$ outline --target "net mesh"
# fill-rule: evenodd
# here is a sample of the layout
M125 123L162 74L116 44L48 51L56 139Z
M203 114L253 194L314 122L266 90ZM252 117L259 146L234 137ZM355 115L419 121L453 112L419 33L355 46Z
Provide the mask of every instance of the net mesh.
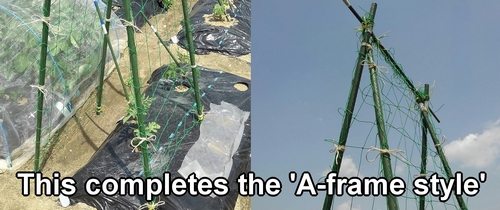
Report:
M439 177L448 178L429 133L427 133L427 161L425 174L421 174L421 168L423 148L423 124L421 110L418 103L430 98L432 94L432 86L430 94L425 94L423 84L415 85L405 74L401 64L394 65L387 55L394 56L394 49L387 49L388 55L383 52L384 48L378 39L371 44L367 59L363 61L366 68L374 68L380 93L381 104L390 153L393 176L402 178L406 184L405 194L397 198L400 209L419 209L420 197L413 193L413 180L421 176L429 178L431 174L437 173ZM381 154L379 150L380 146L374 109L375 109L372 86L368 81L360 84L359 106L353 112L353 120L350 127L349 137L345 146L344 158L343 162L357 164L357 171L347 171L340 169L340 176L371 177L384 177ZM386 197L380 196L372 196L370 197L350 197L350 209L357 209L360 203L371 203L371 207L365 209L387 209ZM425 209L460 209L455 197L451 196L448 201L443 202L430 194L425 197ZM447 139L433 120L431 126L439 137L442 144ZM334 140L325 140L334 144L333 154L337 151L338 142ZM346 109L338 109L339 114L345 117ZM358 33L360 42L358 48L362 45L361 33ZM428 106L433 109L432 103L428 100ZM370 73L365 69L364 76ZM439 107L434 112L439 112Z

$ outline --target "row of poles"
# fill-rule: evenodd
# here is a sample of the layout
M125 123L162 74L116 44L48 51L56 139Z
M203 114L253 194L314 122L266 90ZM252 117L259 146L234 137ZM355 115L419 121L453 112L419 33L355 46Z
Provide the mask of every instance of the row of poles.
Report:
M377 68L373 62L372 45L375 45L381 52L386 60L393 68L396 74L400 76L408 87L416 97L416 103L419 104L422 124L422 143L421 166L421 175L427 174L426 168L427 160L427 135L430 134L448 179L453 177L453 175L435 130L432 125L430 115L434 116L437 122L440 122L434 113L428 106L429 94L429 85L426 83L424 92L420 92L412 83L377 37L373 33L374 20L377 7L377 3L372 3L368 17L362 18L355 10L347 0L343 0L344 3L362 25L362 43L360 48L353 79L349 95L338 144L338 148L345 148L349 131L351 124L363 68L365 66L364 62L368 61L369 70L375 111L376 122L379 140L381 149L385 151L389 150L387 135L379 89L377 75ZM391 164L390 154L381 151L381 155L382 168L384 176L387 180L392 180L393 174ZM331 172L338 174L341 166L344 150L338 149L335 156ZM387 197L387 208L390 210L399 210L397 198L393 195L389 194ZM327 210L331 209L333 199L333 195L326 195L323 206L323 210ZM461 195L455 195L459 206L461 210L466 210L468 209ZM419 209L424 210L426 205L425 200L425 196L420 196L419 201ZM333 189L337 191L343 189Z
M145 111L141 95L140 80L138 70L138 61L135 41L132 10L131 9L131 0L123 0L124 19L128 24L126 26L128 41L128 47L132 76L134 102L137 113L137 121L140 137L146 138L145 129L144 115L147 110ZM34 172L40 172L40 145L42 133L42 124L44 93L43 88L45 84L46 66L48 51L48 45L49 23L48 21L43 21L41 50L40 55L38 84L39 88L37 96L36 134L35 147ZM107 0L106 13L106 19L104 19L99 8L98 1L93 1L104 33L102 49L102 55L99 69L97 95L97 103L96 114L99 115L101 111L105 65L108 49L110 50L127 101L131 100L126 89L121 72L119 68L118 62L112 47L109 36L110 21L111 15L111 7L113 0ZM203 109L200 97L200 92L198 84L199 71L195 62L195 54L192 35L192 31L187 0L182 0L184 30L188 43L188 47L190 62L190 66L192 73L192 84L194 89L196 106L196 111L199 121L203 120ZM147 142L143 141L140 145L144 174L145 178L151 178L151 169L147 146ZM51 4L51 0L45 0L43 7L43 16L48 20L50 16ZM177 66L181 68L181 64L175 58L171 52L161 39L161 36L154 29L154 33L163 45ZM152 25L142 11L140 12L151 27ZM148 204L154 205L153 201Z

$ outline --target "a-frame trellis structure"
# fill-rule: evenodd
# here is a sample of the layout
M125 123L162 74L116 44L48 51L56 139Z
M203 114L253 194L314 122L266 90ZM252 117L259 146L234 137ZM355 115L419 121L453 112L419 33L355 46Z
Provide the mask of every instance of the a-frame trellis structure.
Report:
M394 174L392 170L391 161L391 151L389 147L379 87L377 71L378 71L373 58L373 50L377 49L384 59L386 63L390 65L394 72L403 82L406 87L411 91L420 110L422 131L421 156L420 176L426 176L427 171L426 167L427 163L427 136L429 135L433 142L447 178L449 179L453 177L453 173L446 159L440 142L437 134L432 124L430 115L432 115L437 122L440 122L428 105L429 98L429 86L426 84L423 91L416 88L405 74L399 64L398 65L389 52L382 44L378 38L374 35L373 30L374 20L377 7L377 3L372 3L368 16L362 17L358 14L347 0L342 0L362 25L361 31L361 43L347 104L345 110L342 127L338 143L335 150L336 152L331 172L338 174L340 169L353 116L356 100L359 90L360 82L364 66L368 66L369 70L373 101L375 110L376 123L378 139L380 144L380 155L383 175L387 180L391 180ZM398 201L396 196L390 194L386 197L387 201L387 209L392 210L398 210L399 206ZM323 210L328 210L332 207L333 196L327 195L324 201ZM455 195L459 208L462 210L468 209L464 200L461 195ZM419 210L424 210L426 201L424 196L419 197Z

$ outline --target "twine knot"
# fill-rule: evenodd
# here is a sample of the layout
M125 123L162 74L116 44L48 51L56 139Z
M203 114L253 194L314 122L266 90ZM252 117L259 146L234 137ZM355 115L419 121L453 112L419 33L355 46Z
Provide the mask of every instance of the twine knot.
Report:
M435 147L437 147L441 146L446 142L447 138L443 135L442 140L441 142L435 145Z
M141 33L144 33L139 29L141 28L139 28L132 23L134 22L130 22L124 19L120 19L124 24L124 25L128 27L128 26L132 27L136 30Z
M370 70L371 69L375 69L381 73L383 74L387 74L388 72L388 68L384 66L379 66L377 65L373 62L365 60L363 60L362 63L362 65L368 66Z
M378 157L383 154L386 154L395 156L396 158L409 165L413 165L409 162L404 158L397 155L397 154L401 153L405 153L404 152L403 150L395 149L390 150L388 149L382 149L374 147L372 147L367 151L366 155L366 159L368 162L372 162ZM368 154L372 151L379 151L379 152L372 160L368 159Z
M362 41L361 46L365 46L368 47L369 50L373 48L372 47L369 43L363 42Z
M36 15L32 15L31 18L32 21L28 23L23 24L25 25L35 23L40 21L44 23L50 28L51 28L51 31L56 34L60 33L62 31L61 28L55 25L50 24L50 22L51 18L49 17L42 16Z
M415 178L420 177L425 177L428 175L426 174L433 173L433 171L427 171L429 172L414 175L413 177Z
M45 95L47 94L47 90L45 89L43 85L42 86L38 85L30 85L30 87L35 88L37 88L41 93Z
M133 149L132 151L135 151L137 148L138 147L144 142L151 142L156 140L156 135L152 135L148 137L134 137L131 142L131 147L132 145ZM134 144L134 140L135 141L137 140L141 140L136 144Z
M336 154L335 159L335 163L338 164L339 151L340 151L344 152L345 150L345 146L343 145L338 145L334 144L335 148L330 150L329 152L331 153L335 152Z
M419 103L419 105L421 112L428 112L428 102L426 101L423 103Z

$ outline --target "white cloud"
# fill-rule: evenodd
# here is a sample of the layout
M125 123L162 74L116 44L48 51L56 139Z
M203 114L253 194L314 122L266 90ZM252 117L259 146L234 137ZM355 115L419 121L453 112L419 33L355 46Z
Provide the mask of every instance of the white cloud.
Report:
M404 175L404 173L405 173L407 169L406 165L401 164L397 164L399 165L396 165L395 170L395 174L399 176Z
M360 174L358 174L358 170L353 160L350 156L344 156L342 161L340 171L338 177L358 177L362 178L363 176ZM322 172L321 176L325 176L332 170L328 169L327 169Z
M355 163L354 163L353 159L349 156L347 156L347 157L343 159L339 174L342 177L355 177L357 176L362 177L361 174L357 174L359 173Z
M351 201L349 200L339 205L336 209L337 210L361 210L361 206L359 205L353 206L351 209Z
M465 138L452 141L452 142L444 146L445 154L448 160L452 162L460 163L462 167L486 168L486 167L494 165L495 161L500 158L500 120L488 126L481 134L468 134Z

